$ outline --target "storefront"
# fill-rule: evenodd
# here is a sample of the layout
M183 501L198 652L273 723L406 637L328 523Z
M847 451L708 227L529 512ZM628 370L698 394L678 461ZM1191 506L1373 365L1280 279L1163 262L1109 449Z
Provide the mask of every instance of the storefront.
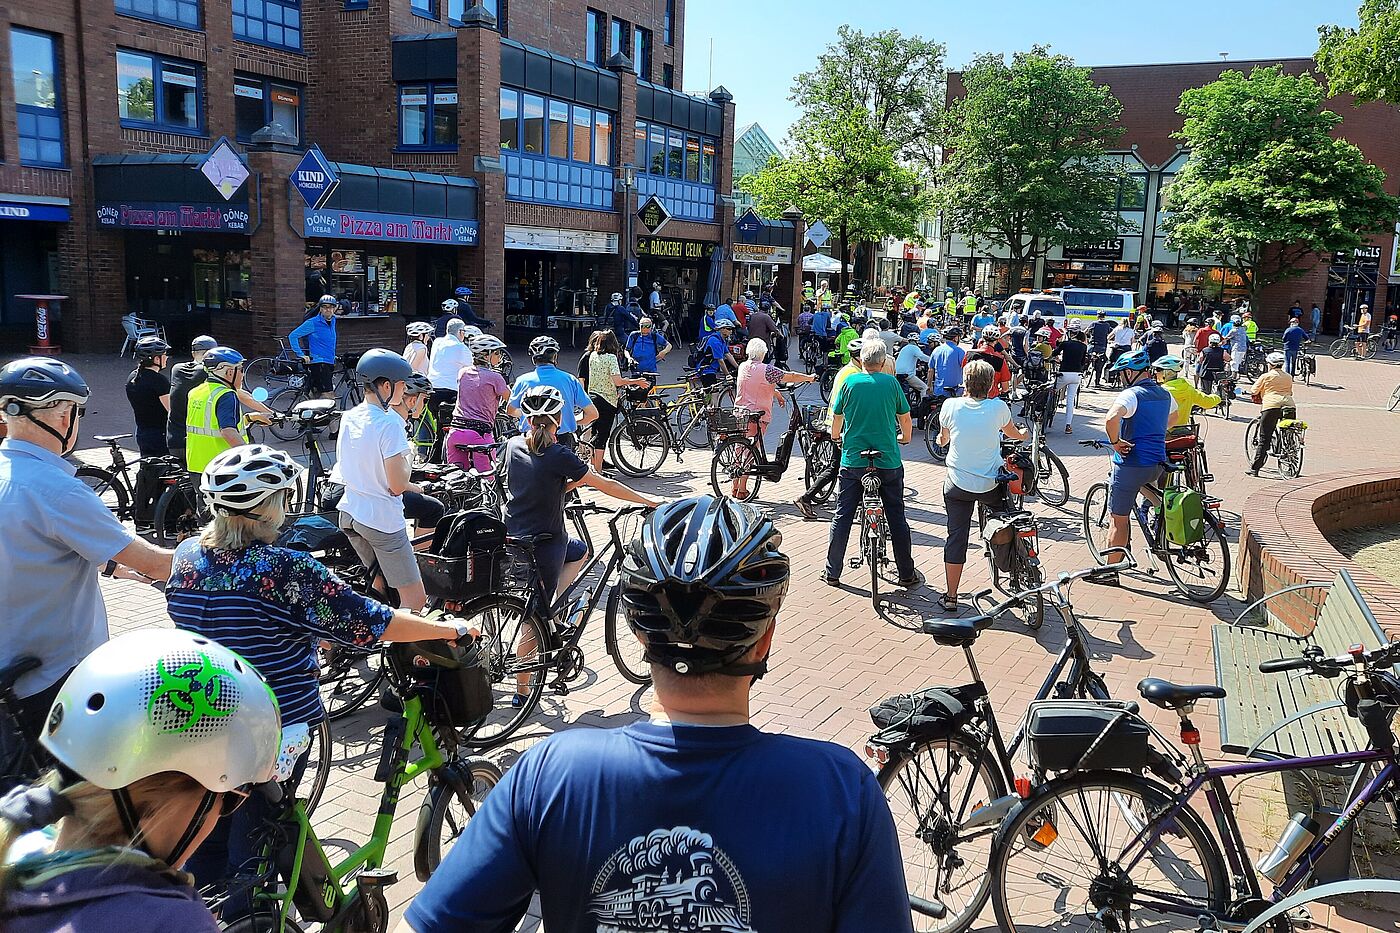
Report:
M680 310L682 320L704 303L710 272L710 266L719 243L710 241L641 236L636 239L640 270L639 284L646 296L650 294L652 283L659 283L663 299L671 308Z
M732 260L734 264L734 291L739 294L747 288L756 291L776 280L781 266L791 267L795 250L795 227L792 221L757 218L751 211L735 221Z
M0 324L21 331L15 336L21 344L33 336L34 302L14 298L18 294L52 294L57 289L57 240L60 224L70 222L68 200L60 198L38 198L0 193Z
M1204 307L1231 303L1237 298L1248 298L1248 289L1237 273L1222 266L1185 263L1167 264L1153 263L1147 302L1154 311L1175 309L1179 304L1189 311L1197 311Z
M505 323L508 328L533 331L546 329L549 316L593 316L601 314L609 296L599 293L603 269L619 252L619 236L615 233L507 224L505 228Z
M1339 332L1342 324L1354 324L1359 318L1359 306L1364 303L1370 306L1375 322L1381 320L1385 309L1376 305L1376 297L1381 251L1380 246L1362 246L1354 249L1350 255L1342 252L1335 253L1329 266L1327 295L1323 309L1322 329L1326 332Z
M1123 237L1100 243L1062 247L1059 258L1046 260L1044 268L1044 288L1067 287L1080 287L1139 291L1140 264L1137 260L1141 241L1137 238L1132 239L1133 255L1125 257L1125 249L1128 245Z

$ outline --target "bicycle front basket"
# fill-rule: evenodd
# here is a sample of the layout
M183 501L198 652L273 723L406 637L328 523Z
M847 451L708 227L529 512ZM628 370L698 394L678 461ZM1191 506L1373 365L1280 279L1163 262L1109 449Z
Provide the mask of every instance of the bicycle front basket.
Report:
M751 414L748 409L736 407L732 409L713 409L708 414L710 429L712 434L723 436L742 434L746 433Z
M816 430L827 430L829 426L828 421L829 410L826 405L809 404L802 407L802 418L809 428Z
M1031 703L1026 726L1030 763L1034 769L1050 772L1067 771L1077 768L1142 770L1147 762L1149 727L1137 715L1128 711L1127 704L1117 701L1077 700L1047 700Z
M397 643L388 649L394 653L396 665L414 680L428 688L425 706L431 705L430 712L445 713L455 728L468 727L478 722L492 711L492 696L485 663L485 639L479 639L464 647L441 641Z

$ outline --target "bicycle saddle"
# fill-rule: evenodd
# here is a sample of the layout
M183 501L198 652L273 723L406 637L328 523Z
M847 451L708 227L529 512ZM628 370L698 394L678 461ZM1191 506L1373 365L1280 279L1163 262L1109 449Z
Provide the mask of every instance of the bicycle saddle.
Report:
M974 643L981 631L990 627L996 619L986 614L962 618L926 620L922 626L923 633L932 636L938 644L951 647L964 647Z
M38 658L26 655L18 658L0 670L0 694L7 693L13 689L14 685L20 677L42 666L42 661Z
M1228 694L1224 688L1216 685L1178 685L1159 678L1150 677L1142 680L1138 686L1139 693L1145 700L1162 709L1178 709L1201 699L1223 699Z
M875 449L861 450L859 457L867 459L874 459L879 457L882 455L882 451Z
M312 421L327 418L338 411L336 399L315 399L300 402L293 407L291 414L300 421Z
M130 433L106 435L93 435L93 439L100 442L107 443L125 439L132 438L134 435Z

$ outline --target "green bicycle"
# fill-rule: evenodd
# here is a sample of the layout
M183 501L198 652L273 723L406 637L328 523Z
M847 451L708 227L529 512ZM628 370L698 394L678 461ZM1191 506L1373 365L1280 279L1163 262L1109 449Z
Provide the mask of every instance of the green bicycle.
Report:
M403 710L388 720L375 781L384 785L370 841L332 865L308 818L303 801L283 794L277 784L266 785L261 791L282 810L263 826L260 842L261 857L251 874L232 878L227 891L211 899L211 907L226 914L236 899L245 905L236 916L221 918L222 928L233 933L301 933L307 923L335 933L385 933L390 915L383 889L397 880L397 874L383 868L401 790L426 773L429 790L418 811L414 839L414 865L416 877L425 881L439 865L485 797L501 778L500 769L486 758L459 756L454 724L465 725L479 715L482 687L488 704L490 695L479 666L480 640L456 651L440 642L399 643L385 647L385 675ZM413 759L415 745L422 753Z

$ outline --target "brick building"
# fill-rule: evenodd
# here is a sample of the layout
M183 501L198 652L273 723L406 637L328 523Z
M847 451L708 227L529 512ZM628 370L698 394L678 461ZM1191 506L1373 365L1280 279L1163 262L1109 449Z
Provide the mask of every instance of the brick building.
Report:
M1190 256L1168 248L1161 222L1161 193L1189 155L1172 135L1182 127L1182 117L1175 112L1183 91L1215 81L1226 68L1248 72L1255 66L1279 64L1291 75L1317 70L1309 58L1276 61L1241 61L1102 67L1092 68L1092 79L1109 87L1123 105L1121 124L1125 131L1112 158L1121 159L1129 175L1116 204L1131 232L1112 242L1054 250L1034 269L1033 287L1080 286L1129 289L1153 308L1166 308L1180 296L1227 300L1246 294L1241 281L1212 258ZM1320 257L1311 272L1266 290L1257 315L1267 327L1284 327L1288 310L1296 299L1305 310L1315 301L1323 309L1323 330L1333 331L1342 320L1354 320L1359 303L1368 302L1374 310L1400 306L1400 265L1395 234L1386 234L1351 256ZM1400 194L1400 111L1377 103L1355 107L1350 97L1333 98L1327 105L1343 118L1335 132L1359 147L1368 159L1387 172L1387 191ZM989 296L1010 292L1006 262L993 251L973 250L961 237L945 237L946 270L949 287L973 286ZM947 85L950 101L964 93L959 74L953 73Z
M476 313L529 333L555 326L548 318L600 308L629 282L647 287L654 281L684 309L731 285L733 99L722 87L703 98L682 93L685 0L37 0L0 8L0 62L12 76L0 89L0 341L12 350L31 341L33 308L15 294L49 292L66 295L59 334L67 350L107 351L120 345L124 313L160 320L177 343L204 330L260 353L303 318L306 303L328 291L347 308L340 336L345 346L396 345L406 317L432 317L458 283L471 286ZM314 211L293 181L299 164L316 146L339 184ZM637 208L655 195L670 219L652 231L635 219Z

